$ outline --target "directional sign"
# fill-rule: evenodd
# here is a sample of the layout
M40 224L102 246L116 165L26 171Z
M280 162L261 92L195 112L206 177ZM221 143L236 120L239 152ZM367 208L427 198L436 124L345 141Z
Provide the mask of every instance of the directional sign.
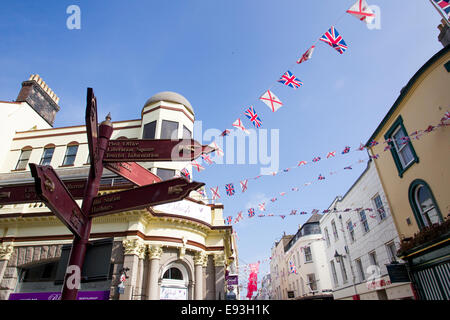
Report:
M91 216L93 217L105 215L123 211L145 208L145 207L167 203L181 200L188 196L190 192L203 186L205 183L194 182L190 182L181 177L180 177L132 189L104 195L95 197L91 211Z
M41 200L36 193L35 183L28 183L30 184L11 185L0 187L0 205L17 204L34 202L41 201ZM63 181L66 187L74 199L82 199L86 185L86 180L85 179L81 180L77 180Z
M66 187L51 166L42 166L31 163L29 164L32 176L35 178L35 185L36 193L46 204L50 209L69 229L74 234L81 238L84 225L87 221L85 216L78 205L73 198Z
M91 166L94 177L97 176L98 168L97 169L98 163L98 128L97 105L97 101L92 88L87 88L87 101L85 117L86 124L87 136Z
M191 161L198 157L202 154L206 154L215 151L214 147L203 145L192 139L181 139L177 140L165 139L145 139L141 140L137 139L129 139L127 140L110 140L103 159L104 162L129 162L178 161Z
M152 173L140 165L135 162L114 162L110 163L106 163L104 167L109 170L121 176L135 184L139 186L142 186L155 183L155 182L159 182L162 180L158 176Z

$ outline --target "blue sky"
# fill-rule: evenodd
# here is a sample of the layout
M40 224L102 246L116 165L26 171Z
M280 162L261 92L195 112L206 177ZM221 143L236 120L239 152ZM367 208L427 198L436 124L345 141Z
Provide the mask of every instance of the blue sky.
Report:
M114 121L139 118L142 106L148 98L161 91L175 91L186 97L195 109L196 120L201 120L203 129L214 128L221 130L229 127L239 116L249 129L253 126L241 115L247 106L253 105L263 121L262 129L279 129L279 170L295 166L300 159L310 162L315 155L325 158L327 152L335 150L339 154L346 145L354 147L368 139L413 74L434 54L443 47L437 40L440 16L428 1L412 1L370 0L368 4L379 5L381 12L381 30L369 30L364 24L345 12L355 1L234 0L222 1L191 0L149 1L5 1L0 12L0 100L14 100L17 96L21 82L37 72L60 98L61 111L56 116L55 127L84 124L86 87L93 87L98 100L99 120L110 111ZM267 213L288 214L291 209L310 211L314 208L325 210L336 196L344 194L365 168L365 164L355 165L352 171L342 171L343 166L368 157L364 151L352 153L278 175L249 181L247 193L240 193L238 182L244 178L258 176L261 164L235 164L207 166L207 170L194 174L195 180L205 182L208 187L220 186L225 218L266 200ZM239 239L239 253L242 264L269 258L272 245L284 233L295 233L308 216L288 217L283 220L279 218L260 218L246 219L235 226ZM300 65L294 63L330 26L334 24L350 48L341 55L324 43L317 43L312 59ZM275 114L257 99L269 87L285 104ZM66 8L74 3L81 8L81 30L68 30ZM304 86L295 90L277 83L278 78L288 69L304 82ZM288 192L292 187L316 180L319 174L325 175L326 180L301 189L296 193ZM226 196L224 185L231 182L235 183L236 196ZM289 194L273 204L267 200L284 190ZM262 265L261 275L269 271L267 263ZM329 172L339 170L338 174L330 176Z

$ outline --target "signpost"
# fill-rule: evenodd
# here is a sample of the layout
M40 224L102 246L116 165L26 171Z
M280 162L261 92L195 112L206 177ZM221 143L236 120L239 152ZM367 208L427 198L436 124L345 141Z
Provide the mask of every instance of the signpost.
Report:
M110 140L113 129L110 120L110 114L99 126L97 120L97 100L92 89L88 87L85 119L90 158L90 170L87 180L76 180L62 181L51 166L43 166L31 163L29 164L32 175L35 180L34 184L11 185L0 187L0 205L35 202L40 200L44 202L50 209L67 227L74 234L74 238L64 279L63 289L61 295L61 300L77 300L80 284L80 278L89 239L92 222L92 218L122 211L135 209L182 200L192 191L202 187L203 183L191 182L181 177L164 181L135 162L162 161L190 161L202 155L215 151L214 147L202 145L193 139L181 140ZM100 196L98 194L102 174L104 167L139 186L136 188ZM81 209L75 199L83 199Z
M181 139L177 140L163 139L129 139L127 140L110 140L103 160L105 162L114 162L139 161L143 162L166 161L191 161L199 157L200 155L209 153L215 150L212 146L203 145L192 139Z

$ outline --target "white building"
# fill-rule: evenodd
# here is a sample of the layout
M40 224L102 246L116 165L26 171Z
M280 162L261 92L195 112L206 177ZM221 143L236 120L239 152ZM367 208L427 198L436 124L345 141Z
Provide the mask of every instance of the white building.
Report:
M327 258L325 254L325 242L322 236L319 223L321 215L317 214L313 214L301 227L294 236L283 237L284 241L280 241L272 251L271 271L272 287L275 299L316 299L331 298L331 291L332 287L328 267Z
M387 270L386 265L394 261L400 262L396 256L400 242L383 189L381 184L373 161L369 160L367 167L358 179L343 197L337 197L328 208L329 212L323 216L320 222L322 233L325 239L325 248L327 263L329 267L334 299L346 299L377 300L411 298L413 294L410 283L391 283Z
M231 226L224 226L223 204L211 204L195 190L183 201L136 210L122 212L92 219L91 240L108 238L113 240L110 265L110 275L101 281L81 283L81 291L106 291L108 299L226 299L225 270L236 270L237 257L236 244ZM0 187L17 184L34 183L27 164L32 163L51 165L63 180L87 178L89 167L88 145L85 125L53 128L55 116L59 109L59 99L38 75L32 75L28 81L24 81L18 97L14 102L1 101L0 131L1 135L0 154ZM0 206L0 299L8 299L11 294L49 292L61 292L61 285L53 281L63 247L72 243L73 235L41 201ZM162 92L149 98L142 108L137 107L138 119L111 122L114 130L111 139L149 139L192 138L195 111L185 97L173 92ZM140 164L164 180L180 174L180 169L187 168L193 174L189 162L148 162ZM100 194L119 191L133 187L131 183L105 169L101 181ZM129 269L123 294L117 290L122 269ZM79 105L80 112L84 112L86 105ZM102 108L101 97L97 97L100 110ZM84 96L79 101L86 101Z

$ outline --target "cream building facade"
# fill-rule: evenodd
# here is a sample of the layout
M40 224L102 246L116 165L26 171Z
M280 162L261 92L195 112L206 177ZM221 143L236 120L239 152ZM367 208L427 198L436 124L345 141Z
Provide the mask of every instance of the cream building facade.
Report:
M101 281L81 283L81 291L108 291L107 298L112 299L225 299L227 289L224 271L237 270L237 250L232 227L224 225L223 204L210 204L201 193L194 191L182 201L94 218L91 233L91 240L108 238L113 240L109 277ZM59 99L38 75L32 75L29 80L23 82L18 98L12 102L0 102L3 117L0 118L2 141L0 149L0 186L29 183L34 183L27 164L32 163L51 165L63 180L87 179L89 168L89 157L85 125L57 128L53 128L54 119L59 109ZM41 201L32 203L4 205L0 209L0 299L8 299L11 294L61 291L61 285L55 284L55 274L64 246L72 243L73 235ZM193 108L187 99L175 92L161 92L148 99L141 110L140 119L112 122L114 130L111 139L163 139L192 137L195 117ZM177 176L183 168L188 168L192 180L192 167L186 162L148 162L140 164L164 180ZM101 181L100 194L115 192L133 187L128 181L105 169ZM118 290L121 276L125 272L127 277L123 284L123 290Z

